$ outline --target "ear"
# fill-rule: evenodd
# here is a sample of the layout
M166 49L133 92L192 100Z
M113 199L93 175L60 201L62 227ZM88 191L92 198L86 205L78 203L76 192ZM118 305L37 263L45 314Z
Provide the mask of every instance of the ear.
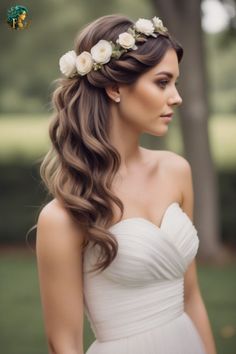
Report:
M119 85L115 84L108 86L105 88L107 94L110 98L112 100L115 102L119 102L120 100L120 92Z

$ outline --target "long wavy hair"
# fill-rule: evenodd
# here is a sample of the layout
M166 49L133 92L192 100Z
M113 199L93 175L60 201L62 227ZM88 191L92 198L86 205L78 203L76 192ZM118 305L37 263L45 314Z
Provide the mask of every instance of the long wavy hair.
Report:
M88 244L99 246L99 256L95 268L90 271L103 270L117 257L118 243L113 234L108 230L113 220L113 202L121 209L121 219L124 212L123 202L112 192L112 182L120 166L121 160L119 153L112 144L109 137L110 125L110 100L104 88L115 83L129 85L134 83L141 75L160 62L168 49L173 48L176 52L179 62L183 55L183 49L168 32L164 34L158 34L157 38L147 37L137 43L138 49L126 52L118 59L112 59L99 70L90 72L84 76L69 78L60 78L54 81L58 84L52 95L52 104L55 112L50 123L49 132L51 143L50 149L42 161L40 168L40 174L49 194L60 202L79 226L84 229L84 241L82 247L83 253ZM88 51L101 39L115 42L121 32L125 32L133 23L128 17L118 14L101 17L84 27L75 40L75 51L77 55L84 51Z

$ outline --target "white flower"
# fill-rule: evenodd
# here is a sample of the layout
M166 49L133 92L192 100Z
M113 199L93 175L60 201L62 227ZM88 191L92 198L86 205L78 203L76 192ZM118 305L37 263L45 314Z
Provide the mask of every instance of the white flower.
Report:
M125 32L120 34L116 42L122 47L126 49L137 49L137 47L135 45L135 39L132 35L127 32Z
M93 61L92 57L90 53L86 51L84 51L79 55L77 56L76 61L76 68L78 73L83 76L84 75L85 75L92 70L93 65Z
M137 31L146 35L152 35L154 31L154 26L151 20L144 19L140 18L135 24L135 28Z
M110 60L112 53L112 47L110 43L106 40L100 40L98 43L91 48L91 53L92 57L96 63L104 64L110 61Z
M74 76L72 75L76 73L75 59L76 61L76 54L74 50L70 50L72 51L69 51L62 56L59 61L60 71L65 75L68 77Z
M163 26L163 24L162 20L158 17L155 16L153 19L152 18L155 28L156 31L160 30L164 32L167 31L167 28Z

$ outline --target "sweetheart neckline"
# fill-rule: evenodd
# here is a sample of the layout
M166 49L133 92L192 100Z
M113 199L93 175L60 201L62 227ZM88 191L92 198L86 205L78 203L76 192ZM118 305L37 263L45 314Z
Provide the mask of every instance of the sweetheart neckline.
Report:
M183 210L178 202L171 202L173 203L169 204L165 210L160 223L160 226L157 225L148 219L144 217L140 216L136 216L123 219L117 222L110 226L108 230L110 230L119 225L127 222L132 221L139 220L145 222L159 230L162 230L163 224L168 211L172 206L177 205L182 212L187 215L188 219L192 222L187 214Z

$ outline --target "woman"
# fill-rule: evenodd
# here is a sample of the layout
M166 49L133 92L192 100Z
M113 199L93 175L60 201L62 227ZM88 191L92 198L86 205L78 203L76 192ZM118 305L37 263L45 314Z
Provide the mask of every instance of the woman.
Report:
M25 19L28 13L28 11L26 7L17 5L10 8L7 13L7 22L10 27L17 30L18 29L24 29L25 25L26 24L22 23Z
M60 68L65 77L60 79L52 100L56 112L50 127L51 148L41 166L41 175L53 199L41 211L38 220L36 247L42 304L46 331L50 353L83 354L83 315L85 311L96 338L85 354L216 354L215 347L207 314L198 286L195 258L199 243L197 232L192 222L193 208L193 194L190 163L184 158L170 151L152 151L139 146L140 135L145 132L158 137L167 134L175 106L181 105L182 100L175 86L179 73L178 64L183 54L182 48L170 35L160 19L155 16L152 20L140 19L134 23L127 17L120 15L110 15L99 18L84 28L75 42L75 49L68 52L60 58Z

